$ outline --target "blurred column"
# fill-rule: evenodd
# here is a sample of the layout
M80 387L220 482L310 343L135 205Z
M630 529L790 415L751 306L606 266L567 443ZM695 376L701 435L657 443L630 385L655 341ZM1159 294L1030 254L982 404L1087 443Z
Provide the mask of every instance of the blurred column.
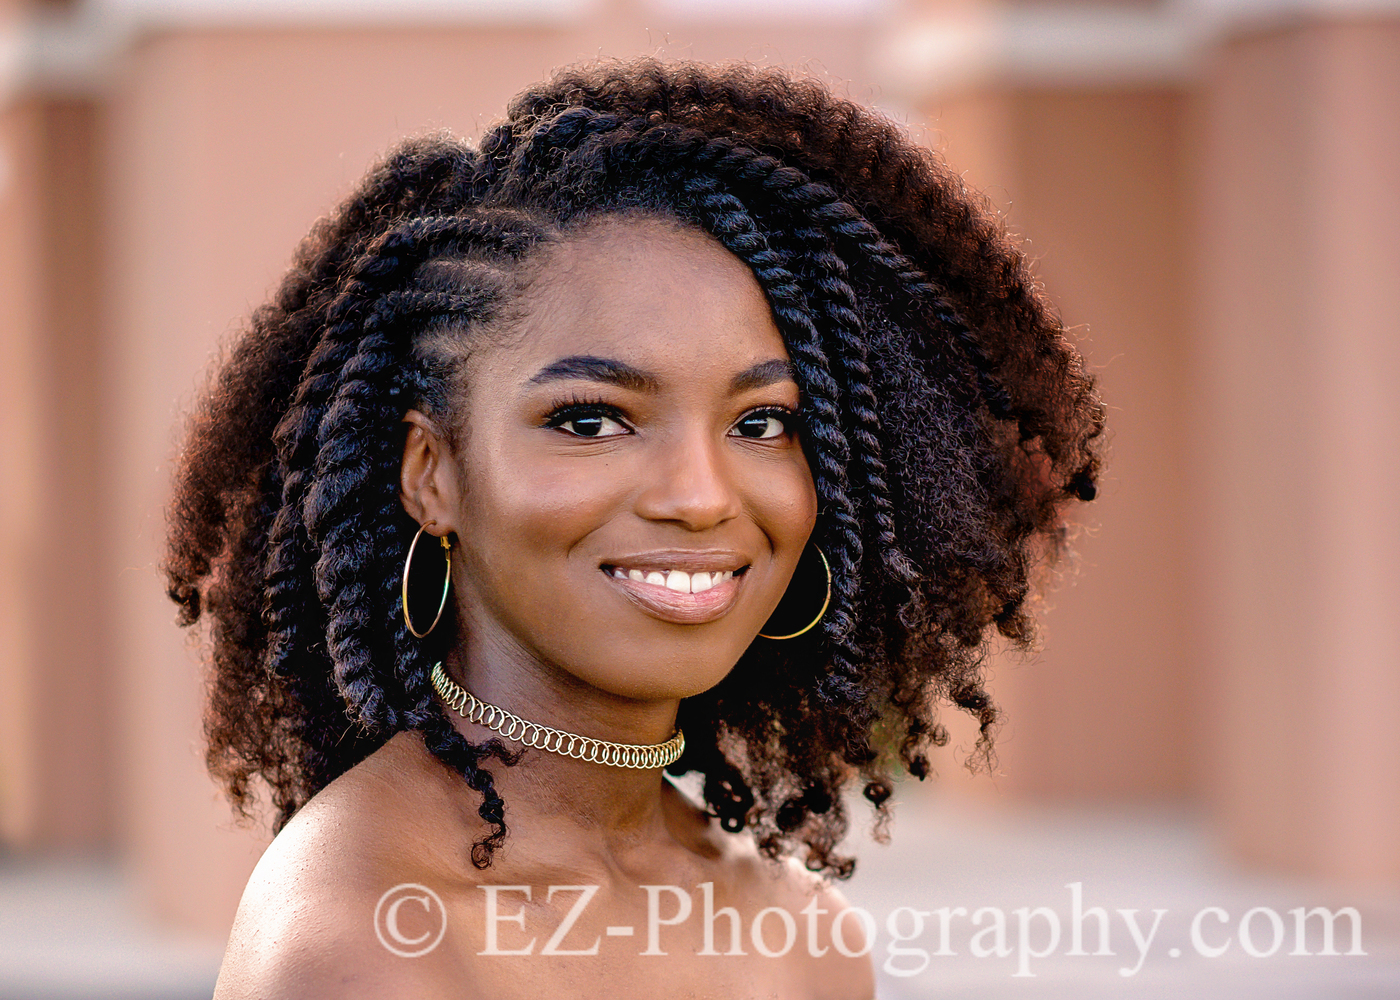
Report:
M38 282L31 251L35 227L28 146L33 130L31 116L13 100L0 113L0 298L5 304L0 316L0 475L4 475L0 496L0 828L8 845L32 841L38 822L37 767L32 708L35 697L32 665L34 640L26 593L25 572L29 565L27 540L36 521L39 504L37 474L38 402L26 388L30 381L22 376L35 367L37 350Z
M25 850L86 850L109 846L112 831L111 648L107 640L100 577L107 547L97 487L101 452L100 266L99 115L92 100L32 74L32 18L61 4L0 4L0 40L6 55L0 81L0 477L0 834L3 844Z
M1396 302L1400 250L1400 21L1394 20L1306 21L1236 37L1217 50L1205 82L1200 155L1201 319L1197 350L1196 507L1202 531L1196 566L1206 630L1202 647L1202 693L1211 718L1206 779L1234 847L1259 863L1334 876L1400 879L1400 446L1400 346Z
M1185 440L1188 252L1185 227L1185 91L1174 81L1121 81L1020 89L1014 96L1011 121L1016 175L1009 222L1030 237L1025 248L1072 338L1085 353L1108 407L1107 465L1098 500L1070 513L1077 525L1070 556L1046 583L1042 652L1030 664L1002 664L998 678L1009 710L1004 753L1005 787L1023 795L1067 801L1184 801L1194 796L1193 745L1198 735L1186 601L1187 556L1181 543L1186 529L1188 458Z
M1197 732L1185 583L1189 574L1184 538L1188 497L1184 412L1188 259L1186 167L1187 61L1173 23L1131 4L1009 6L963 4L930 10L929 17L891 41L901 79L919 95L911 99L947 161L1002 213L1011 231L1026 235L1023 250L1099 382L1109 409L1109 455L1099 500L1072 512L1080 526L1070 557L1042 582L1042 648L1027 662L1009 655L991 660L991 691L1007 717L997 741L998 774L963 782L950 754L938 755L942 783L976 795L1077 802L1182 801L1196 794L1192 761ZM952 710L944 713L964 751L973 739L965 718Z

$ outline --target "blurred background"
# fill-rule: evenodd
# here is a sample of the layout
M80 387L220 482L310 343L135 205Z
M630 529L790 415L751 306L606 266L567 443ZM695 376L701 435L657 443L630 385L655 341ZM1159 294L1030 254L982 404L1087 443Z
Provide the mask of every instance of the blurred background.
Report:
M279 279L296 242L400 136L437 128L477 136L516 92L562 64L602 55L745 60L800 69L903 122L1005 215L1098 375L1110 407L1111 463L1099 501L1085 509L1074 554L1048 581L1041 648L1030 657L993 657L993 691L1007 711L994 775L969 776L961 765L972 738L957 720L935 782L902 784L891 846L869 846L846 894L881 920L897 907L1047 907L1069 918L1074 881L1088 905L1167 911L1160 940L1131 974L1136 947L1116 915L1114 957L1050 955L1019 977L1016 956L974 957L957 929L951 955L881 967L882 997L1400 997L1400 153L1400 1L1204 0L1081 3L930 0L0 0L0 997L208 997L239 893L268 836L237 825L202 768L198 640L177 631L158 576L169 469L185 410L218 348ZM1364 922L1363 954L1321 955L1317 921L1298 944L1292 908L1353 906ZM1216 959L1190 946L1190 917L1208 906L1210 944L1234 943ZM1288 939L1269 954L1271 919L1259 907L1279 914Z

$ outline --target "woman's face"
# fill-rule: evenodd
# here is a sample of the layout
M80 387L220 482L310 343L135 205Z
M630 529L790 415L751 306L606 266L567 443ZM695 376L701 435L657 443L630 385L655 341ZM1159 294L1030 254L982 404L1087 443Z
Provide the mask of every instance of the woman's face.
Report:
M458 452L442 471L444 512L434 533L451 529L461 542L452 564L469 684L519 666L564 674L604 691L631 699L672 699L701 693L725 677L780 600L815 522L817 497L794 423L800 399L784 344L750 269L709 236L661 220L606 219L549 250L526 296L524 317L475 353L468 364L466 397L458 407Z

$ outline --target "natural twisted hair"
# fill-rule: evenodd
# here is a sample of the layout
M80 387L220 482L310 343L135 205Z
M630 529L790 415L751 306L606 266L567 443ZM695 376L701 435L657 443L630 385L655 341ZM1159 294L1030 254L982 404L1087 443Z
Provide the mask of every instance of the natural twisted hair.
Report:
M884 118L783 72L642 61L570 69L518 97L477 148L446 134L407 141L374 169L351 198L310 232L274 299L257 311L203 398L181 458L171 516L168 580L182 623L212 622L212 687L206 722L209 767L246 814L258 775L270 789L279 829L312 795L401 730L420 730L430 751L478 792L491 833L473 847L473 862L485 868L507 832L488 762L517 760L499 741L474 746L457 732L434 697L428 669L456 639L448 618L426 641L412 638L397 609L399 564L416 527L398 500L404 412L415 407L452 423L453 384L474 334L511 307L537 251L598 217L624 212L667 217L706 231L749 266L767 297L799 378L803 438L820 502L815 539L830 556L834 598L820 629L785 644L757 638L729 678L679 708L688 748L672 772L701 771L706 802L727 830L751 828L770 857L805 845L807 866L844 877L853 865L835 852L848 825L839 791L858 774L878 811L885 808L892 766L925 776L927 747L948 741L933 706L946 699L978 719L983 756L998 716L981 683L980 663L992 630L1023 646L1033 639L1026 603L1035 560L1061 547L1065 503L1094 498L1103 412L1092 382L1012 241L955 174Z

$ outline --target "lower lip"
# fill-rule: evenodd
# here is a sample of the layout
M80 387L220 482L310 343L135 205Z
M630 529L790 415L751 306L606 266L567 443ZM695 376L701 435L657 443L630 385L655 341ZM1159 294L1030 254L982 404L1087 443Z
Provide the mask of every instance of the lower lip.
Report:
M661 620L678 624L702 624L716 620L728 612L736 601L743 576L736 576L699 593L683 593L658 585L615 576L609 571L604 570L604 575L631 601L643 611Z

